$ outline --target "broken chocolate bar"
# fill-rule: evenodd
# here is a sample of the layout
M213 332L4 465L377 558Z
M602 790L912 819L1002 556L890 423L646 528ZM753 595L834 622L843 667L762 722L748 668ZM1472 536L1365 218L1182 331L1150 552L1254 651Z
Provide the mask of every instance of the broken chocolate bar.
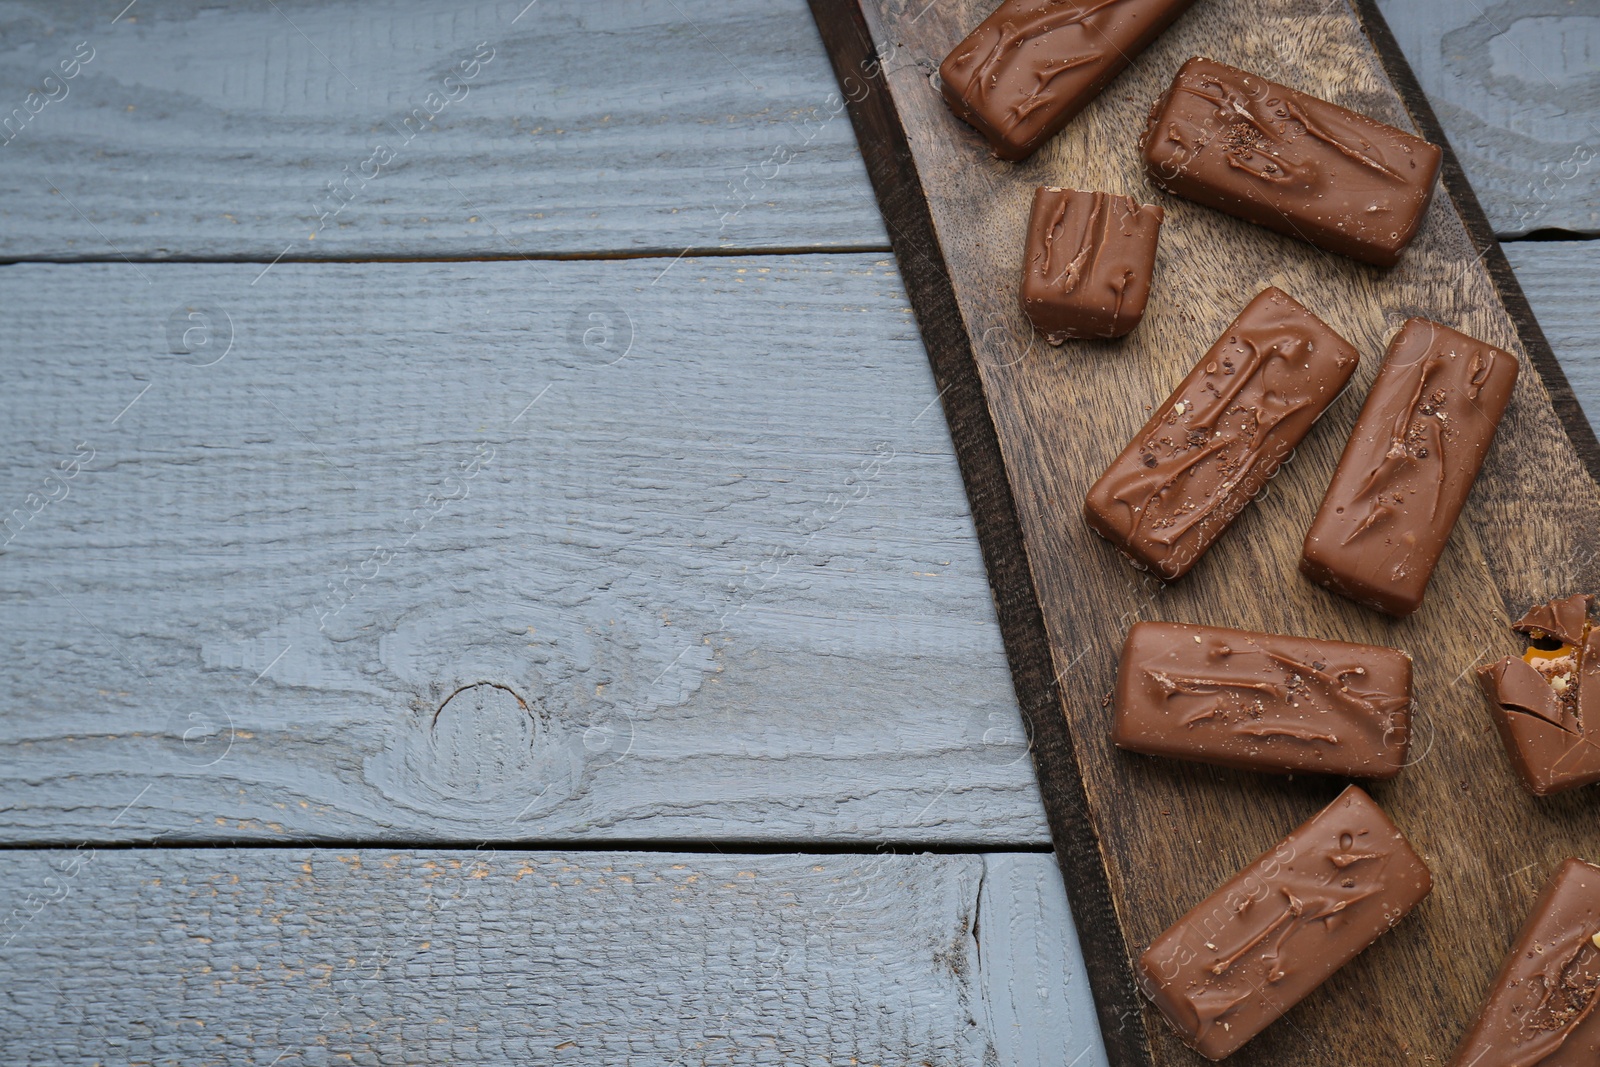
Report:
M1139 622L1132 627L1123 646L1114 698L1113 742L1121 748L1142 753L1277 773L1312 772L1376 779L1392 778L1403 767L1409 745L1412 662L1409 655L1393 648L1165 622Z
M1600 628L1593 625L1589 616L1592 596L1580 594L1534 607L1512 626L1530 639L1530 646L1522 657L1509 656L1476 672L1503 743L1514 769L1532 795L1544 796L1600 782Z
M1153 107L1141 144L1147 170L1156 185L1173 193L1340 254L1379 266L1392 266L1419 229L1431 199L1443 156L1440 149L1420 138L1328 102L1227 65L1197 57L1186 62L1165 94Z
M1139 204L1130 197L1041 186L1035 192L1024 257L1020 299L1025 314L1052 345L1070 338L1107 338L1124 336L1135 328L1143 317L1149 291L1163 209Z
M1139 959L1139 984L1187 1044L1214 1061L1235 1052L1406 916L1431 890L1430 872L1397 828L1363 790L1351 785L1323 810L1217 890L1154 941Z
M1420 607L1430 578L1475 481L1509 401L1519 369L1515 357L1440 324L1413 317L1396 334L1352 432L1328 490L1305 539L1300 569L1308 578L1360 603L1400 618Z
M1060 130L1194 1L1190 0L1006 0L947 56L939 68L941 91L953 112L978 130L988 141L997 157L1011 161L1023 161Z
M1593 1067L1600 1062L1600 867L1569 858L1545 887L1498 974L1476 1020L1452 1061L1452 1067Z
M1266 484L1344 387L1360 360L1357 350L1280 289L1269 287L1252 300L1090 489L1084 506L1087 523L1142 567L1170 582L1186 573Z

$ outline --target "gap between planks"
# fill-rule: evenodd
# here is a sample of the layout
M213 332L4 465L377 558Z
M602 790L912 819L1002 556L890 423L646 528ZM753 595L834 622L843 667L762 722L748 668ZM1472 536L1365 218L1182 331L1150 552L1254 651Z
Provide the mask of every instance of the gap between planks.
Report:
M888 244L867 243L820 246L748 247L671 247L558 252L498 253L428 256L375 255L359 256L207 256L179 255L162 257L109 255L46 257L25 257L0 259L0 266L23 264L76 265L81 264L251 264L410 263L429 264L434 263L610 261L676 258L691 255L695 258L732 258L758 256L828 256L858 254L893 254Z
M666 247L639 249L607 249L573 252L488 253L465 255L411 256L373 254L364 256L283 256L272 258L261 256L207 256L177 255L165 257L100 255L0 258L0 267L23 264L77 265L86 264L253 264L331 264L335 263L432 264L533 261L546 262L618 261L691 257L698 258L734 258L760 256L829 256L859 254L894 254L891 245L867 243L819 246L749 247ZM1498 238L1500 244L1545 243L1579 243L1600 240L1600 234L1589 234L1557 228L1545 228L1519 236Z
M1502 245L1529 243L1579 243L1600 240L1600 234L1591 234L1559 228L1543 228L1515 237L1503 237L1498 239Z
M53 841L0 842L0 853L35 852L89 847L102 851L187 851L214 849L287 850L295 849L344 850L368 849L385 850L598 853L605 852L780 856L833 855L893 855L1052 854L1052 845L982 841L941 842L713 841L686 839L634 839L575 841L565 839L443 840L372 838L294 838L281 841L219 838L163 840L159 838L127 840L85 838Z

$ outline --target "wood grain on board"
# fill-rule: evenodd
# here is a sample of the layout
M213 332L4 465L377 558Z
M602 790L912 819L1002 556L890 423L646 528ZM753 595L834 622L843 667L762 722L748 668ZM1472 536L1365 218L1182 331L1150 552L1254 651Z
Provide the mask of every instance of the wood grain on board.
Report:
M0 297L8 309L0 568L0 837L17 841L673 839L1047 844L1048 837L978 546L932 381L896 269L882 256L483 264L19 264L0 268Z
M1049 855L860 856L248 849L79 851L0 855L0 914L11 915L0 957L0 1022L8 1064L113 1063L300 1065L355 1063L689 1064L911 1063L1102 1067L1089 996L1076 957L1060 876Z
M1035 746L1044 795L1064 860L1113 1063L1199 1063L1131 989L1124 961L1189 907L1330 799L1341 783L1304 777L1289 781L1121 754L1110 746L1104 706L1124 630L1136 618L1170 619L1402 646L1416 658L1418 728L1412 768L1372 792L1419 847L1437 876L1435 894L1409 919L1233 1059L1242 1064L1438 1061L1452 1049L1545 871L1567 854L1600 855L1592 793L1535 802L1513 780L1470 675L1473 666L1519 648L1505 627L1507 615L1551 594L1595 586L1600 495L1553 405L1571 401L1533 326L1506 311L1514 284L1485 227L1470 231L1451 194L1438 196L1419 237L1396 269L1379 272L1155 191L1141 174L1135 142L1149 105L1185 58L1204 53L1408 129L1415 126L1353 9L1316 0L1234 0L1196 5L1046 149L1021 166L995 161L974 131L953 118L927 79L940 59L988 9L980 0L937 4L866 0L864 26L850 3L814 3L843 84L858 83L852 114L946 395L1026 712L1054 676L1070 737ZM1187 578L1167 588L1130 568L1082 523L1084 491L1248 299L1271 283L1298 297L1364 353L1356 381L1272 484ZM1419 613L1401 623L1382 618L1304 582L1295 570L1302 537L1390 335L1409 315L1427 315L1515 353L1528 363L1488 463ZM1043 345L1023 321L1015 297L1028 199L1040 183L1130 194L1168 210L1145 323L1126 342ZM1049 654L1028 643L1028 611L1040 613ZM1014 583L1024 549L1036 605L1025 602ZM1446 171L1463 211L1477 211L1454 169ZM981 384L993 439L969 407ZM1098 888L1073 858L1104 864ZM884 76L875 75L861 30L874 42ZM1571 427L1594 442L1573 404ZM996 444L1005 469L986 465ZM1054 727L1036 718L1036 741Z
M1600 231L1600 7L1592 0L1376 0L1444 128L1495 231L1506 237L1545 228L1592 234Z

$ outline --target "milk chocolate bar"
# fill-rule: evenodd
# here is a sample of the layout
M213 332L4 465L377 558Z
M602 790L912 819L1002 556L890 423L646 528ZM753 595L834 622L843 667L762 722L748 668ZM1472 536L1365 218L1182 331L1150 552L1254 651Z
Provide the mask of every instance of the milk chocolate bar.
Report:
M1530 640L1523 657L1509 656L1477 671L1479 682L1490 703L1492 715L1510 761L1527 790L1538 797L1600 782L1600 628L1590 622L1591 595L1579 594L1534 607L1512 626Z
M1569 858L1544 888L1496 978L1478 1016L1452 1061L1452 1067L1591 1067L1600 1063L1600 867Z
M1190 0L1006 0L951 52L939 67L941 90L953 113L975 127L988 141L997 157L1011 161L1023 161L1060 130L1194 1Z
M1167 622L1139 622L1132 627L1123 646L1114 698L1113 741L1118 747L1141 753L1276 773L1322 773L1374 779L1392 778L1403 768L1409 745L1412 663L1408 654L1392 648Z
M1356 349L1284 292L1269 287L1252 300L1090 489L1084 506L1087 523L1142 567L1169 581L1184 575L1265 485L1347 383L1360 358Z
M1130 197L1041 186L1035 193L1024 256L1021 301L1024 313L1052 345L1070 338L1107 338L1125 336L1141 321L1148 297L1159 230L1164 214L1160 207L1142 206Z
M1430 872L1397 828L1363 790L1350 785L1328 806L1208 897L1152 943L1139 959L1139 984L1186 1043L1213 1061L1235 1052L1403 918L1432 889Z
M1418 230L1430 202L1441 163L1442 150L1420 138L1325 101L1227 65L1197 57L1184 64L1164 96L1155 103L1141 143L1151 181L1165 190L1328 250L1379 266L1393 266Z
M1483 463L1511 394L1519 369L1515 357L1440 324L1413 317L1395 335L1318 512L1306 535L1300 568L1308 578L1358 602L1399 618L1420 607L1430 578Z

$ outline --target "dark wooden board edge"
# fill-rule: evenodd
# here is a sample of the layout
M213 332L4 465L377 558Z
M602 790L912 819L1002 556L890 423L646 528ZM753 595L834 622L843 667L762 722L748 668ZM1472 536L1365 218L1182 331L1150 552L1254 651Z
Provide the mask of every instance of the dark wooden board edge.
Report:
M1111 899L1108 876L1066 718L1056 707L1060 699L1041 608L1033 586L1020 524L994 426L903 125L882 74L859 0L808 0L834 68L938 383L973 515L1057 853L1067 887L1108 1056L1114 1067L1149 1067L1153 1061L1129 961L1128 945ZM1591 476L1600 484L1600 444L1540 326L1435 113L1374 0L1349 0L1384 70L1423 137L1443 148L1442 183L1489 275L1573 447ZM1527 605L1506 605L1514 615Z
M1443 149L1442 179L1444 188L1485 266L1523 346L1549 394L1556 413L1574 449L1592 478L1600 484L1600 442L1543 332L1496 235L1426 95L1394 37L1375 0L1349 0L1386 73L1422 136ZM1511 606L1513 616L1520 615L1527 605Z
M808 0L834 68L934 373L972 512L1058 860L1066 884L1104 1043L1113 1067L1151 1067L1153 1060L1121 923L1112 902L1106 862L1089 813L1088 800L1052 663L1050 647L995 426L908 142L858 0Z

